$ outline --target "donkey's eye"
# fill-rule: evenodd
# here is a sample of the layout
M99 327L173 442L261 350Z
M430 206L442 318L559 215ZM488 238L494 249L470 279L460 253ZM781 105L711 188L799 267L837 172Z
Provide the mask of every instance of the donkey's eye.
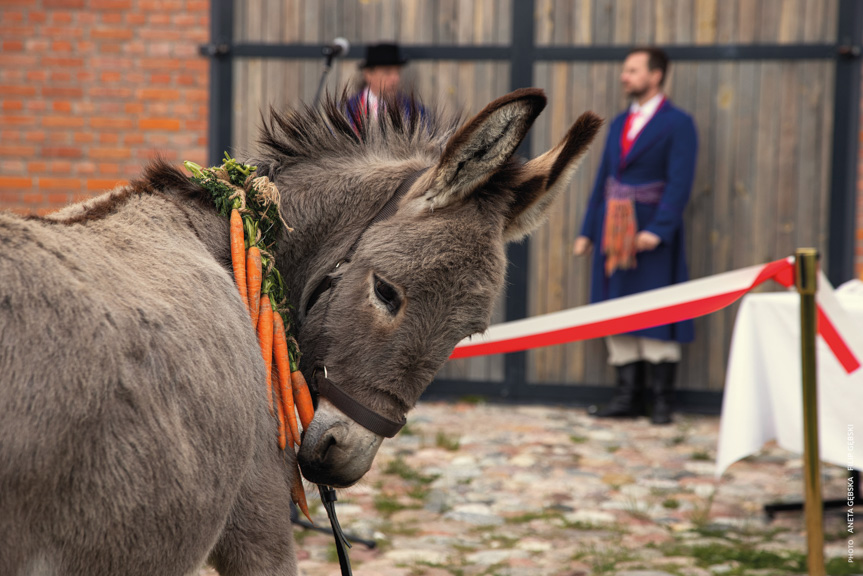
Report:
M390 284L375 275L373 280L374 282L374 292L379 301L387 308L390 313L395 314L399 309L401 305L401 298L397 290Z

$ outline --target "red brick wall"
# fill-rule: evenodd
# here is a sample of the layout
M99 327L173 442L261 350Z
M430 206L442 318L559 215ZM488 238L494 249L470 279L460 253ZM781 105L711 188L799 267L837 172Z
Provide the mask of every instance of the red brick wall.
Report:
M23 212L48 212L69 202L96 195L137 175L148 159L159 153L173 163L188 159L203 164L206 160L208 61L197 55L197 46L209 39L209 0L0 0L0 208Z

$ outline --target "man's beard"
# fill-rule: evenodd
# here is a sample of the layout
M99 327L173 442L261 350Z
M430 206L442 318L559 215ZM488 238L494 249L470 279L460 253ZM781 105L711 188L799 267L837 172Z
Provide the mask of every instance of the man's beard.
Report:
M639 99L644 96L648 91L648 86L644 86L639 88L634 88L629 91L625 91L628 97L632 99Z

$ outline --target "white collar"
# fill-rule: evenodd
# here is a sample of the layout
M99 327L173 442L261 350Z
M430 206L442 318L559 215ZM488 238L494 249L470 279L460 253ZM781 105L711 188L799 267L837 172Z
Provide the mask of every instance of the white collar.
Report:
M368 86L366 89L366 102L369 108L376 111L379 99Z
M630 107L630 113L641 113L643 116L648 118L653 116L665 98L664 94L660 92L642 105L639 105L637 101L633 101Z

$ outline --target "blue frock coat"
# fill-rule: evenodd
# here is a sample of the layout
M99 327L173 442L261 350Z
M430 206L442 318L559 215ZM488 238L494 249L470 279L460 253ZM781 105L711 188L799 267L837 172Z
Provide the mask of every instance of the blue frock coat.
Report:
M620 141L628 111L617 116L611 124L599 169L580 233L591 239L594 246L591 269L590 300L597 302L666 286L688 280L682 216L693 184L697 150L697 133L691 117L665 100L641 131L626 157L622 159ZM637 253L637 268L615 271L610 278L605 275L605 256L601 250L605 215L605 182L610 175L625 184L639 185L664 181L666 185L659 204L635 203L637 229L650 231L662 239L655 250ZM694 336L693 320L634 331L631 335L669 341L690 342Z

